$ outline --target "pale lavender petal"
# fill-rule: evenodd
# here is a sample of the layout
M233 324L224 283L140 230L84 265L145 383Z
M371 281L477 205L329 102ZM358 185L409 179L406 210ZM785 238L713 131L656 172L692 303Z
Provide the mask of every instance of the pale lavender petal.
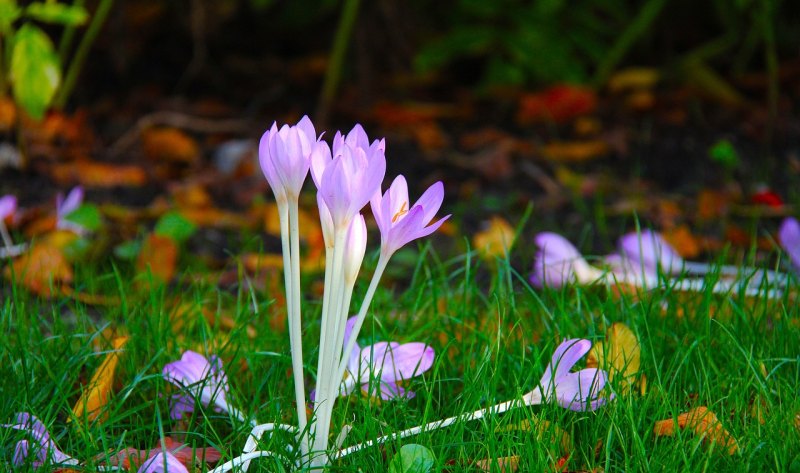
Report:
M0 198L0 221L4 220L15 213L17 208L17 198L13 195L7 195Z
M592 345L590 341L585 339L565 339L555 350L546 368L541 384L546 392L552 389L550 380L559 378L567 374L572 368L584 355L590 351ZM545 384L545 377L548 381Z
M328 165L331 163L332 159L331 150L327 143L321 141L316 143L312 152L310 162L310 169L313 180L317 189L320 189L324 173Z
M424 209L425 213L423 221L426 225L430 222L439 210L444 198L444 189L442 181L438 181L431 185L420 197L413 206L420 206Z
M778 235L780 243L782 247L790 257L792 262L796 269L800 270L800 223L797 219L790 217L784 219L779 229Z
M195 411L195 402L194 398L182 393L178 393L171 396L170 411L170 416L172 420L178 420L182 418L184 414L191 413Z
M163 367L162 374L165 380L185 389L187 393L198 399L204 406L210 406L213 402L215 409L230 413L230 407L226 399L229 389L226 376L219 358L212 356L211 362L200 354L189 350L182 355L181 360L169 363ZM174 405L174 412L178 412L183 407Z
M270 146L271 139L278 133L277 124L273 123L272 127L263 134L259 143L259 161L262 171L270 186L277 198L283 195L284 191L274 163L271 157Z
M563 407L572 410L579 411L590 410L592 407L591 401L596 400L600 392L606 384L607 378L605 371L592 368L588 368L575 373L569 373L561 377L556 378L555 383L555 390L558 403Z
M156 454L145 461L137 471L137 473L188 473L187 469L173 454L168 451L164 451Z
M666 242L660 234L646 228L641 234L630 233L620 238L619 243L620 253L632 261L633 266L644 266L649 273L656 273L660 269L666 274L678 274L683 266L683 261L674 248Z
M431 368L433 364L435 356L435 352L433 348L423 343L415 342L395 346L391 346L386 352L383 359L383 365L380 374L382 381L387 382L401 381L410 379L423 373Z
M308 116L304 115L301 119L296 125L299 130L303 132L308 139L312 141L317 141L318 139L315 128L312 122Z
M59 194L57 197L57 215L59 219L61 219L77 209L82 204L84 197L84 189L80 186L75 186L69 193L65 199Z
M416 394L413 391L407 390L393 382L388 382L380 381L380 397L384 400L392 400L401 398L410 399L414 398ZM364 390L368 389L368 385L364 385Z

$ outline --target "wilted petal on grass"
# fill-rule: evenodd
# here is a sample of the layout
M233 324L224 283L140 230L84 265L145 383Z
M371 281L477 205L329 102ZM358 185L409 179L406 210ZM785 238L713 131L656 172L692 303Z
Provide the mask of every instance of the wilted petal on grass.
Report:
M423 343L415 342L401 344L397 342L379 342L360 349L356 344L348 363L348 372L340 390L340 395L350 395L360 386L363 391L369 392L371 381L377 382L380 397L385 400L395 399L401 397L411 398L416 394L403 388L397 384L420 375L432 367L435 356L433 348ZM344 344L348 342L356 317L351 317L347 322Z
M535 237L535 243L538 247L530 280L533 285L540 288L546 286L554 288L559 288L569 283L578 283L585 284L593 282L601 277L602 273L597 269L588 264L574 245L560 235L550 232L542 232Z
M679 273L683 266L683 260L677 252L660 234L646 228L639 233L628 233L620 238L618 246L621 255L630 261L630 266L642 268L642 272L652 275L657 275L659 271L670 275Z
M188 473L188 469L171 453L167 451L157 453L146 460L137 471L137 473Z
M526 402L530 405L546 402L556 401L559 405L570 410L581 411L594 410L603 405L609 400L613 398L613 394L609 399L598 397L607 382L607 375L605 371L593 368L589 368L574 372L570 371L580 359L584 357L592 347L592 343L588 340L582 339L568 339L561 343L556 349L537 387L525 396Z
M800 270L800 222L796 219L788 216L781 224L778 235L782 247L790 257L793 264L796 269Z
M373 214L381 234L381 248L383 253L390 255L406 244L416 239L429 235L438 229L451 215L447 215L435 222L431 222L441 206L444 196L444 191L442 182L437 182L430 186L412 206L409 199L407 183L403 175L398 175L387 191L382 196L379 190L374 194L370 201Z
M8 424L2 424L3 427L27 432L31 437L33 441L23 440L17 443L13 457L14 465L17 466L24 464L28 455L33 454L37 456L32 462L32 466L37 467L45 463L48 459L56 464L67 464L74 465L78 463L78 460L62 452L51 438L49 432L45 426L37 417L26 412L17 413L14 423Z
M226 397L230 390L226 376L223 370L221 361L217 356L212 356L210 361L200 354L193 351L185 351L180 360L165 365L162 374L165 379L179 387L184 388L186 392L198 400L205 406L212 406L217 410L222 412L231 413L232 409L227 401ZM174 403L171 411L172 419L178 419L183 413L193 411L194 403L189 403L186 397L178 395L172 398Z

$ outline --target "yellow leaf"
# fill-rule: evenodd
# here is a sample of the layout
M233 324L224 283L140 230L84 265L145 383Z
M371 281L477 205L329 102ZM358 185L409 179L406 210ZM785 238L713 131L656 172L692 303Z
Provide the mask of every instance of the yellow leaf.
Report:
M100 366L96 369L86 390L85 389L73 409L73 414L76 419L82 419L85 414L87 420L94 420L98 418L102 412L102 408L106 406L113 386L115 372L119 358L119 354L129 338L124 336L115 338L112 342L113 350L107 354Z
M489 472L493 472L498 471L502 473L508 473L517 471L519 466L520 458L517 454L512 456L504 457L493 459L476 460L475 465L480 471Z
M621 323L615 323L607 330L605 342L597 342L592 348L587 358L587 367L607 370L610 382L617 381L621 393L625 394L629 392L632 386L636 381L636 376L640 369L640 349L638 340L633 332L625 325Z
M515 232L509 223L501 217L496 216L491 218L490 222L486 225L485 229L475 234L473 238L473 246L485 260L492 261L496 258L501 258L506 256L514 240Z
M652 68L638 67L631 67L619 71L611 76L608 82L608 88L610 92L617 93L632 90L651 89L655 86L659 79L659 74L657 70Z
M584 162L607 155L610 150L609 144L602 140L587 140L589 141L560 142L552 142L545 145L540 150L543 157L550 162L573 163Z

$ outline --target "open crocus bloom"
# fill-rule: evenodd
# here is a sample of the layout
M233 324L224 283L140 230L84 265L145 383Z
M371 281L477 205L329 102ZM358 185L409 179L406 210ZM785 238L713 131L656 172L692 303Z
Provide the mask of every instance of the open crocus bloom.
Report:
M273 123L272 127L262 135L259 145L259 159L262 170L277 199L283 196L298 196L308 172L312 153L319 144L328 147L323 143L319 143L314 126L308 117L304 116L295 126L285 125L278 129L277 124Z
M537 287L549 286L555 288L559 288L570 282L591 283L602 277L602 272L588 264L577 249L567 240L560 235L550 232L543 232L536 235L535 242L538 247L530 280L533 285Z
M384 195L378 190L370 200L373 214L381 234L382 250L385 254L390 255L409 242L428 235L437 230L451 215L446 216L431 224L431 222L441 206L444 196L444 191L442 182L437 182L430 186L414 204L410 206L407 183L403 175L398 175Z
M234 413L235 411L226 400L226 396L229 392L227 377L223 371L221 359L212 355L210 361L200 354L193 351L186 351L179 361L172 362L164 366L162 374L166 380L186 390L189 395L182 393L174 395L171 411L171 419L178 419L186 412L191 412L194 408L195 400L199 400L202 405L207 406L213 405L215 409L221 412Z
M607 399L599 396L607 381L607 375L605 371L594 368L588 368L575 372L569 372L577 362L590 351L592 344L588 339L568 339L561 343L556 349L538 385L535 389L523 397L527 405L534 405L546 402L556 401L562 407L576 411L594 410L606 403L613 395Z
M416 342L401 344L394 342L381 342L362 348L356 345L348 362L348 372L340 387L340 395L344 396L354 393L359 387L364 391L369 392L369 383L374 380L379 382L380 396L384 401L400 397L412 398L416 393L403 389L396 383L416 377L432 367L435 355L433 348L423 343ZM345 332L345 346L349 340L356 317L352 317L348 320Z
M7 195L0 198L0 223L6 219L11 216L13 216L16 211L17 207L17 198L12 195Z
M657 276L659 270L668 275L678 274L684 265L684 261L673 247L666 242L660 234L651 230L647 229L637 233L629 233L621 237L618 245L621 256L629 260L632 267L640 267L643 273Z
M788 253L795 268L800 270L800 222L796 219L788 216L781 224L778 235L782 248Z
M25 431L32 437L32 442L25 440L21 440L16 445L12 461L15 466L20 466L24 464L31 453L37 455L31 464L36 468L43 465L49 460L55 464L68 465L78 465L78 460L60 451L53 440L44 424L36 417L26 412L17 413L14 423L10 424L3 424L2 427L11 428L17 430Z
M137 471L137 473L189 473L187 468L169 451L162 451L164 452L159 452L147 459Z

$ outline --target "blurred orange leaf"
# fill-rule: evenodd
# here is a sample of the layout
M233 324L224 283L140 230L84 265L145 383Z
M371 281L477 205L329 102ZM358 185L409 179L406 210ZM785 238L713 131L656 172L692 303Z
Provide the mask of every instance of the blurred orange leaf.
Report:
M662 235L667 242L676 250L681 257L686 258L695 258L701 253L701 244L698 238L694 236L686 225L681 225L664 231Z
M17 117L17 110L14 101L6 97L0 97L0 131L6 131L10 130L15 126Z
M723 216L727 213L731 201L731 197L728 193L707 189L700 192L697 198L697 215L700 220L709 220L716 219Z
M141 272L145 272L149 269L154 278L162 282L169 282L173 277L175 272L178 254L178 248L176 243L170 238L154 234L150 234L145 240L139 253L137 261L137 271Z
M610 78L607 85L609 92L616 93L632 90L651 89L655 86L658 81L660 76L657 70L652 68L638 67L630 67L619 71L613 74Z
M701 406L693 409L685 413L678 415L677 422L673 419L662 420L656 422L653 431L655 436L673 436L677 429L681 429L688 428L694 431L696 435L703 437L705 441L726 447L728 454L733 455L738 451L738 445L736 441L718 420L716 415L705 407Z
M501 258L505 257L514 241L515 232L512 226L504 219L498 216L493 216L485 226L483 230L475 234L472 241L473 247L479 254L483 258L492 262L496 258Z
M553 142L542 146L540 150L543 157L550 161L568 163L584 162L607 155L610 150L609 144L602 140L590 140L588 141L560 142Z
M136 187L144 185L148 179L142 167L131 165L116 165L86 160L79 160L72 163L56 164L51 167L51 174L56 182L65 185L79 183L89 187L115 187L119 186Z
M5 277L10 280L16 280L32 292L44 296L52 296L55 288L55 294L62 293L61 285L67 285L73 281L73 271L61 249L44 241L34 245L30 250L13 261L4 271Z
M74 419L82 419L85 414L86 420L96 420L102 412L103 407L107 405L109 397L113 387L115 372L119 359L119 355L129 338L124 336L115 338L112 342L113 349L106 355L102 363L95 371L86 389L85 389L73 408ZM72 420L71 416L68 421Z
M596 109L597 99L594 91L586 87L567 84L553 86L543 91L525 95L521 97L517 116L518 123L522 125L543 122L563 123L580 116L592 113Z
M172 128L149 128L142 132L142 138L145 154L151 159L155 161L163 161L179 163L192 163L196 161L200 155L199 148L195 140L184 132L180 130Z

